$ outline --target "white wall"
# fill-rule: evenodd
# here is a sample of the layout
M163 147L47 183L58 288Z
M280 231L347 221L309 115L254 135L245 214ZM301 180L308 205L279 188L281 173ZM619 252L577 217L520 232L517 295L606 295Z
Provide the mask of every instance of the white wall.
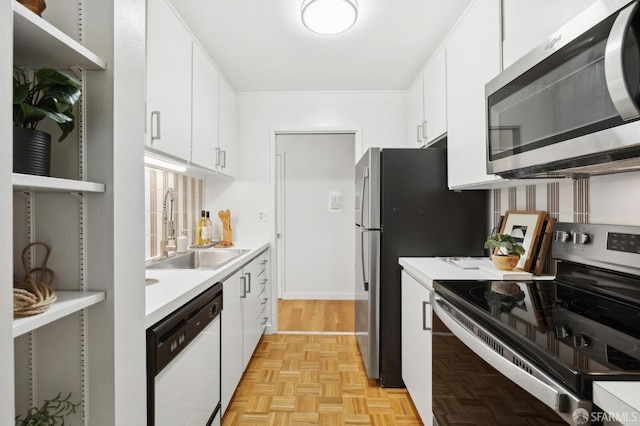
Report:
M205 208L212 211L229 208L232 213L232 224L238 247L244 241L263 241L273 237L273 221L259 223L257 219L258 210L268 210L273 215L274 184L272 180L273 136L275 131L337 129L357 131L356 161L362 152L371 146L394 147L405 147L405 92L308 92L268 93L242 93L238 95L238 148L237 153L239 165L236 181L232 183L210 179L206 183Z

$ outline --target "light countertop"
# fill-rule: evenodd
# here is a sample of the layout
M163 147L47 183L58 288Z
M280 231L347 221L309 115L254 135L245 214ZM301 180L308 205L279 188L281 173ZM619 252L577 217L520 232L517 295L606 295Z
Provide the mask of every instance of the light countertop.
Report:
M194 270L146 269L144 278L154 278L159 280L158 283L146 285L145 292L146 300L145 304L146 324L147 328L159 321L216 283L224 280L269 247L269 242L256 244L235 244L233 249L248 249L248 251L219 269L211 270Z
M459 279L463 280L491 280L496 278L478 269L463 269L450 264L438 258L432 257L427 258L421 257L401 257L398 262L407 272L423 284L429 290L433 290L431 281L436 280L455 280Z
M594 382L593 395L593 402L603 410L609 416L620 424L625 426L630 425L636 425L640 424L640 382L618 382L608 381L606 382Z

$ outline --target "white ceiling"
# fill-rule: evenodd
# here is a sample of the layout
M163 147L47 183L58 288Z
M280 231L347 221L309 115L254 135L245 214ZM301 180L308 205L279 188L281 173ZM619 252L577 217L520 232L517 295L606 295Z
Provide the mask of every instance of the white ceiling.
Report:
M170 0L178 12L208 52L236 91L242 92L265 91L403 90L407 90L471 0L359 0L359 18L354 27L344 33L325 37L308 31L300 21L301 0Z

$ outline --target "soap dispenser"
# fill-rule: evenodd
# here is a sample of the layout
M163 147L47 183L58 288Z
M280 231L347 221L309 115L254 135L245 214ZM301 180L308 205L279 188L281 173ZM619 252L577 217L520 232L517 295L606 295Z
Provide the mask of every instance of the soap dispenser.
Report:
M187 231L183 229L180 233L180 235L177 240L177 252L180 253L184 253L187 251L188 247Z

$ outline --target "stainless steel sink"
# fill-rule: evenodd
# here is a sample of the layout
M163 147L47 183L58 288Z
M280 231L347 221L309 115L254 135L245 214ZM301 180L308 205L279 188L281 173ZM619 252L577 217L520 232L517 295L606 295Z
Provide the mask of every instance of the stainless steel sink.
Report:
M210 249L190 251L184 254L177 254L171 257L149 262L146 266L147 269L217 269L248 251L247 249L230 249L224 248L222 249Z

